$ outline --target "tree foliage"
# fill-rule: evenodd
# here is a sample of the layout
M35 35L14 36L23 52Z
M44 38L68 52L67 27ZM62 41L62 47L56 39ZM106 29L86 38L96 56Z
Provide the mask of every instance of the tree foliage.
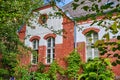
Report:
M95 58L94 60L90 60L86 63L83 64L83 73L81 74L80 75L78 79L79 80L113 80L114 79L114 75L111 69L111 64L109 60L110 59L105 59Z
M0 56L2 53L2 58L1 63L2 65L0 69L6 73L0 74L1 79L4 78L2 79L9 78L11 76L13 76L14 71L15 73L14 69L18 64L17 58L16 58L17 56L18 51L19 53L18 49L18 45L21 45L19 41L18 34L17 36L17 31L20 25L22 25L22 24L27 22L28 19L31 14L32 10L37 8L41 6L42 5L42 1L40 0L27 0L29 1L21 0L0 0ZM7 74L5 75L3 77L3 74Z

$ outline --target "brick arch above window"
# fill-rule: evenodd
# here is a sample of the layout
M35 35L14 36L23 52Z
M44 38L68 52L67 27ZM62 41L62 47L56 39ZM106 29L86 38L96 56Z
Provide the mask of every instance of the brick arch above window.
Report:
M30 38L31 43L33 40L39 40L41 38L38 36L34 36Z
M44 36L45 41L46 40L50 37L51 37L55 38L56 36L56 34L51 33Z
M100 29L92 27L90 28L88 28L83 31L82 34L84 34L84 35L90 31L95 31L97 34L100 30Z

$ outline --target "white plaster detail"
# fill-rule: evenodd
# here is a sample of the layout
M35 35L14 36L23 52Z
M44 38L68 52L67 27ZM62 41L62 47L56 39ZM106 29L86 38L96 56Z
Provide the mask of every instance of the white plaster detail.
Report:
M26 26L26 36L27 38L25 40L25 45L29 47L32 47L32 43L29 41L31 37L35 36L39 36L40 38L39 42L39 46L44 46L42 45L46 46L46 39L45 41L44 36L50 33L54 33L53 32L52 30L56 31L61 30L63 29L63 25L62 24L63 20L62 16L60 19L60 17L52 18L50 19L49 17L46 23L48 28L46 28L46 27L41 25L41 24L38 23L38 21L40 14L47 14L56 12L58 10L54 10L51 6L50 8L44 9L37 12L34 12L34 15L36 15L29 20L29 21L31 24L31 26L27 25ZM62 44L63 40L63 36L57 35L56 34L55 43L56 44ZM34 29L30 27L32 26L36 27ZM27 37L28 36L30 37Z

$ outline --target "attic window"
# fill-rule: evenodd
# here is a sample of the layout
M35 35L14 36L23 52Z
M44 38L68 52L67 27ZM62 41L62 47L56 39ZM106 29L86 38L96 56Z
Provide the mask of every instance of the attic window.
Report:
M46 23L48 18L47 14L44 14L40 15L38 22L41 24L45 24Z

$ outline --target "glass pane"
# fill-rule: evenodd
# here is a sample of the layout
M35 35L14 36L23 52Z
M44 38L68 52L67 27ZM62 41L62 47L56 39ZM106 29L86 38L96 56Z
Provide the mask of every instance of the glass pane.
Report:
M91 35L87 35L86 38L86 43L88 44L92 43L92 39Z
M53 53L55 53L55 49L53 49Z
M35 55L33 55L32 59L32 63L36 64L37 62L37 56Z
M55 54L53 54L53 60L55 58Z
M51 47L51 38L48 38L47 43L48 47Z
M92 50L91 46L87 46L87 60L90 58L92 58Z
M94 50L94 57L99 57L98 49L96 47Z
M55 45L55 39L53 37L53 48Z
M48 44L48 47L51 47L51 42L48 42L47 46Z
M47 54L47 63L50 63L50 58L51 60L50 54Z
M51 38L47 38L49 39L46 41L51 43Z
M96 33L93 34L94 40L95 43L98 39L98 34Z
M51 49L47 49L47 53L51 53Z
M33 49L38 49L39 43L39 41L37 40L33 40Z

